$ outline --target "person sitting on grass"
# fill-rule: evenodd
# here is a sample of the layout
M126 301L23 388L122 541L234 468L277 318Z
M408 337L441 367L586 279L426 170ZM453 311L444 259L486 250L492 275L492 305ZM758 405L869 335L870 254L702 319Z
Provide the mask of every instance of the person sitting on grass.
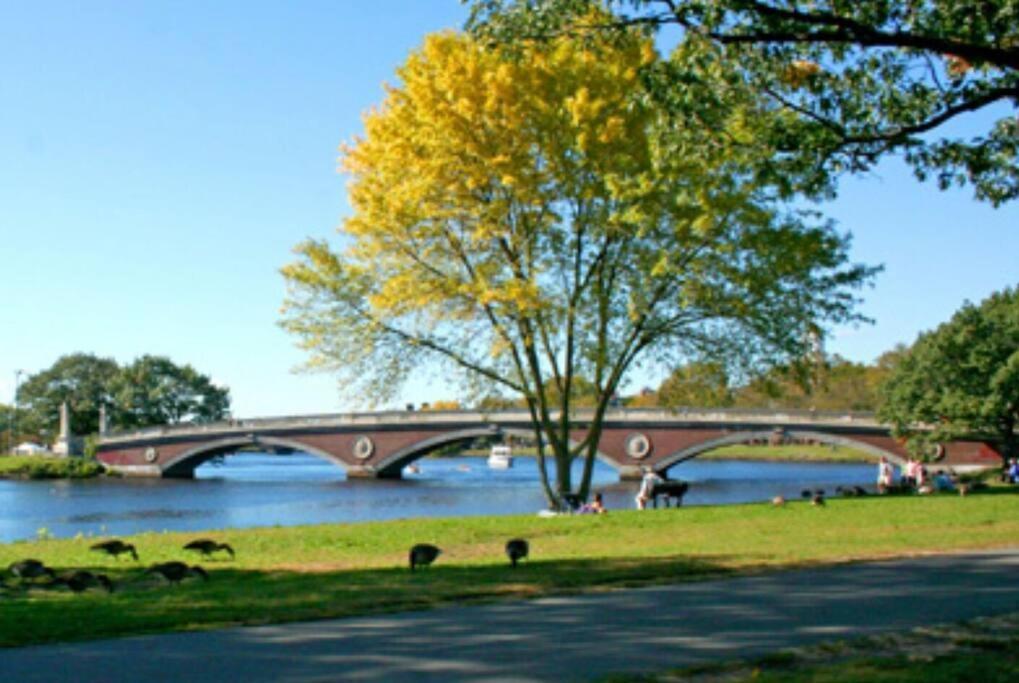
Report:
M580 514L605 514L607 511L603 504L602 493L595 493L592 501L582 506L579 511Z
M935 490L939 492L950 492L956 490L956 482L949 472L942 470L935 475L933 479Z

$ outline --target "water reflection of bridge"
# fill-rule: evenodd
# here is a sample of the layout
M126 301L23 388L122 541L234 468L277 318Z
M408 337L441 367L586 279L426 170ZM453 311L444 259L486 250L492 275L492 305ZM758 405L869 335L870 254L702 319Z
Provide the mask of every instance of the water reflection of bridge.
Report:
M425 411L364 413L249 419L198 425L176 425L102 436L97 456L108 469L132 476L161 477L190 477L198 465L215 456L240 450L304 451L344 467L348 477L398 478L405 465L443 446L487 436L507 435L529 438L533 436L527 411ZM678 411L617 409L606 414L597 457L618 471L622 479L637 477L644 465L661 472L676 464L723 445L780 438L851 447L901 463L908 454L902 444L869 414L829 413L810 411L689 410ZM1001 462L992 444L970 439L945 444L945 465L995 465ZM579 410L572 420L571 438L577 443L587 435L590 414Z

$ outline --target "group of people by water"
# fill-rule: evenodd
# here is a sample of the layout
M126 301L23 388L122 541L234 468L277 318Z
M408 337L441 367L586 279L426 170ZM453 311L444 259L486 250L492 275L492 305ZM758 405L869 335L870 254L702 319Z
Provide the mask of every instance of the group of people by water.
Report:
M878 492L883 493L898 489L913 490L921 494L929 494L938 491L955 491L959 484L958 477L950 470L941 470L932 475L926 466L920 460L910 457L902 468L898 483L895 479L894 465L886 457L882 456L879 461L877 483Z

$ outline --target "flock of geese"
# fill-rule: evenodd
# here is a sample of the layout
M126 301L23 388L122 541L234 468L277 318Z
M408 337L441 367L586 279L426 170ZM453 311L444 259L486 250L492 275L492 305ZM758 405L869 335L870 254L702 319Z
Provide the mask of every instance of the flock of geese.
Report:
M37 559L28 558L14 562L8 568L9 575L17 580L16 588L23 590L31 588L52 588L65 587L74 593L81 593L93 588L105 590L108 594L114 592L115 586L112 580L105 574L79 569L58 573ZM192 565L179 561L169 561L151 565L143 572L143 576L158 576L174 586L190 575L208 581L208 574L200 565ZM139 557L134 545L118 539L111 539L93 544L90 549L119 559L121 555L129 554L136 562ZM232 546L205 538L192 541L183 546L184 550L199 552L205 558L211 557L214 552L225 551L233 558L234 554ZM7 587L4 577L0 574L0 586L10 591L16 587Z
M28 558L14 562L8 568L9 575L17 580L16 589L65 587L74 593L82 593L93 588L113 593L115 588L113 581L105 574L79 569L58 573L37 559ZM171 585L176 585L186 578L193 576L207 582L210 575L200 566L178 561L169 561L151 565L144 571L143 576L153 575L161 577ZM92 544L89 549L118 559L123 555L129 555L136 561L140 559L134 545L118 539L111 539ZM422 543L413 545L409 553L409 564L412 571L432 564L443 551L435 545ZM236 556L233 549L229 544L204 538L194 540L184 545L182 549L199 553L205 558L211 558L216 552L226 552L232 559ZM512 567L529 556L529 544L525 539L516 538L506 542L505 551ZM0 574L0 588L12 591L15 587L8 587L4 576Z

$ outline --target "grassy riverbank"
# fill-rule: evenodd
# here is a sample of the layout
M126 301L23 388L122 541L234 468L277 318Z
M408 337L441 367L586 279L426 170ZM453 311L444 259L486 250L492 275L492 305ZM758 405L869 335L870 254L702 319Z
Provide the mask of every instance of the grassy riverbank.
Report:
M874 456L853 448L842 446L799 444L779 445L775 446L763 445L736 444L715 449L699 456L699 460L746 460L769 461L825 462L844 463L877 462Z
M81 457L60 457L49 455L34 455L30 456L0 456L0 479L81 479L94 477L103 473L103 468L94 459Z
M1019 536L1019 496L1008 489L981 495L842 499L818 509L797 501L782 508L761 504L645 511L613 511L604 516L576 516L545 519L529 516L405 520L354 524L221 531L207 535L233 544L238 558L201 562L212 576L208 584L192 579L175 588L142 574L150 563L179 559L198 561L180 548L188 540L202 534L152 533L132 537L142 561L108 558L88 549L95 538L22 542L0 545L0 567L30 556L58 569L85 568L108 573L119 586L112 596L95 590L79 595L54 590L9 588L0 594L0 645L9 646L136 633L210 628L238 624L257 624L426 608L457 603L528 597L691 580L728 574L937 551L1011 546ZM418 542L437 543L445 552L433 567L413 573L406 568L407 548ZM502 555L505 540L519 536L531 540L532 560L514 572Z

